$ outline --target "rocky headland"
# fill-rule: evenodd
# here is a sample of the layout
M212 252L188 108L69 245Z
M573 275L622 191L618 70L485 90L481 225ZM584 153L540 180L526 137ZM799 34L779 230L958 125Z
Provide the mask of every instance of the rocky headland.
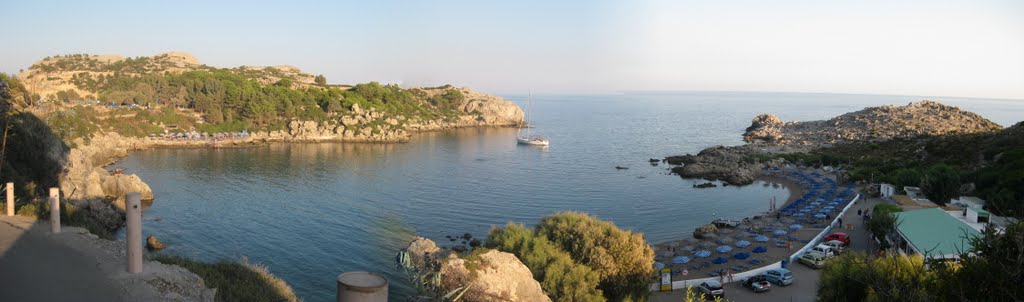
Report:
M772 145L804 145L819 146L844 142L885 141L892 139L961 134L983 133L1001 130L1003 127L974 113L962 110L957 107L926 100L902 106L887 106L871 107L858 111L845 114L828 120L800 122L783 122L774 114L763 114L755 117L743 136L744 140L749 143Z
M828 120L800 122L783 122L774 114L762 114L755 117L743 136L748 144L739 146L716 146L705 149L695 155L690 154L665 157L666 162L676 166L671 168L672 172L686 178L702 178L710 180L718 180L735 185L745 185L753 182L765 167L781 165L783 161L777 158L766 162L760 160L761 155L811 151L843 143L880 142L898 139L913 139L947 135L986 133L1001 131L1003 127L974 113L931 101L923 101L902 106L891 106L869 107L862 110L845 114Z

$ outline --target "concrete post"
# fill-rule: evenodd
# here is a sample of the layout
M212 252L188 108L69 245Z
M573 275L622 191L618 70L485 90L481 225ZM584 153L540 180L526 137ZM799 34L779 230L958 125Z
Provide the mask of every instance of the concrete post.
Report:
M53 187L49 190L50 217L51 227L51 232L55 234L60 233L61 229L60 214L60 205L59 188Z
M126 209L127 241L128 273L141 273L143 269L142 252L142 232L141 217L142 213L141 202L141 195L137 192L131 192L126 194Z
M388 301L388 282L386 278L378 274L367 272L357 271L359 272L349 272L340 274L337 278L337 291L336 302L384 302Z
M15 214L14 191L14 186L13 182L7 182L6 185L6 202L7 216L12 216Z

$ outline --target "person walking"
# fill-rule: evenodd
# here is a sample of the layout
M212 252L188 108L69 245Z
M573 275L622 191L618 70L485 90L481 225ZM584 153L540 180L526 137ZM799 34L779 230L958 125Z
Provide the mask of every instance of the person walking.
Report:
M862 209L858 209L857 214L859 216L863 215L862 214Z

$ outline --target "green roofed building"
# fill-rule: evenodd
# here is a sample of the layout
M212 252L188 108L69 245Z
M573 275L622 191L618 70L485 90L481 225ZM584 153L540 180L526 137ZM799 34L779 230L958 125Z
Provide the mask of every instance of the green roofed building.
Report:
M930 208L896 213L896 232L899 238L894 246L901 252L907 254L919 254L932 259L958 259L961 252L968 251L971 247L970 238L981 236L980 232L946 212L940 208Z

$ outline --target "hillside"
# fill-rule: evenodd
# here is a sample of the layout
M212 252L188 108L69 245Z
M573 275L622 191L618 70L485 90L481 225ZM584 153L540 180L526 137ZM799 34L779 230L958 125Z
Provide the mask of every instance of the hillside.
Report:
M130 58L117 55L99 55L75 54L46 57L18 75L18 79L35 93L44 98L57 98L60 92L76 95L85 98L96 98L100 92L109 85L112 79L168 73L180 73L192 71L213 71L219 69L202 64L193 55L183 52L170 52L147 57ZM299 88L315 86L314 77L292 66L242 66L223 70L240 75L265 85L272 84L286 78Z
M311 75L291 66L217 68L202 64L192 55L185 53L167 53L149 57L128 58L109 55L66 55L44 58L18 76L18 81L27 91L35 112L47 121L64 140L72 145L75 138L87 137L96 131L113 132L129 137L142 137L155 134L180 133L192 135L247 131L264 140L317 141L399 142L408 140L410 131L426 131L462 127L519 125L523 120L523 112L518 106L501 98L462 88L449 86L422 88L404 88L372 82L354 85L328 85L325 77Z
M931 101L922 101L902 106L887 106L871 107L858 111L847 113L828 120L801 122L783 122L774 114L763 114L756 117L744 135L744 140L750 143L760 143L774 145L815 145L857 141L884 141L890 139L991 132L1003 129L999 125L974 113L962 110L958 108Z

